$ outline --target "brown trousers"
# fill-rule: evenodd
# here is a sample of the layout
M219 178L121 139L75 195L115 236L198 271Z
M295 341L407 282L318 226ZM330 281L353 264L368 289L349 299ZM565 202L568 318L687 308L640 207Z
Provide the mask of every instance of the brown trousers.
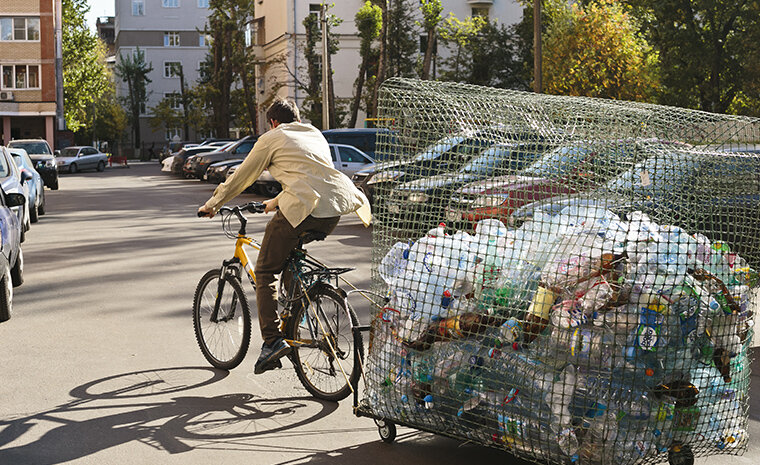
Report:
M309 216L300 223L297 227L293 228L282 213L278 210L267 225L265 231L254 272L256 277L256 293L258 312L258 317L262 337L265 343L270 345L279 338L283 337L279 329L279 319L277 311L277 292L275 284L275 275L283 271L289 254L297 247L300 235L308 231L317 231L329 234L334 230L341 217L319 218Z

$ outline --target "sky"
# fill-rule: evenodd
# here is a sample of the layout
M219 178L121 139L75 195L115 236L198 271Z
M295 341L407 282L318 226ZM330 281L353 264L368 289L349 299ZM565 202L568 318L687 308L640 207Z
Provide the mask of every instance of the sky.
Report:
M95 30L96 19L101 16L113 16L115 11L115 0L86 0L90 7L90 11L86 15L86 20L91 30Z

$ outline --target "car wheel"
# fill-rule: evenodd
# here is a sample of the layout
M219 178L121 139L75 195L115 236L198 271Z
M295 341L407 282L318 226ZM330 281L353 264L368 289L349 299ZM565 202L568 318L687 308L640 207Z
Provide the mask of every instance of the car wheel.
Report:
M9 271L7 269L0 280L0 322L9 320L11 316L12 304L12 299L13 293Z
M69 173L73 174L78 172L78 168L76 164L74 163L72 163L69 167Z
M29 210L29 217L30 223L37 223L39 220L38 210L38 206L36 205L32 205L32 206Z
M58 190L59 188L59 184L57 175L56 173L56 177L53 180L50 186L49 186L51 190Z
M10 271L11 281L13 287L17 287L24 283L24 279L23 274L24 264L23 251L20 249L15 263Z
M105 164L103 161L99 161L97 167L97 171L99 172L103 172L105 169Z
M41 200L39 204L37 209L38 215L43 215L46 213L45 210L45 193L44 188L41 192Z
M261 190L262 194L263 194L270 197L274 197L278 195L280 193L281 189L278 185L274 184L270 184L268 183L261 186Z

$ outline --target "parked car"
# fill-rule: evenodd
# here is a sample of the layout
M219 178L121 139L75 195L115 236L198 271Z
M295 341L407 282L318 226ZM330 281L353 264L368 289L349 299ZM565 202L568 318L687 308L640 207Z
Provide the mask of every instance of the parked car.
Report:
M569 206L592 206L608 209L622 216L633 211L643 211L659 224L671 224L679 226L691 233L700 232L714 241L727 242L732 250L748 260L755 268L760 267L760 176L760 158L714 151L676 151L658 154L639 163L602 186L591 195L587 193L554 197L525 205L514 212L511 223L517 226L530 219L538 210L553 216Z
M498 144L488 148L473 158L457 171L446 172L429 177L422 178L398 185L393 190L386 203L388 212L397 215L402 212L406 215L410 215L417 221L427 218L431 223L438 224L442 219L446 208L456 190L469 183L507 173L513 174L522 170L554 146L540 142L529 142L512 144Z
M26 200L29 198L29 186L27 182L31 179L32 175L27 172L22 172L6 148L2 148L3 167L0 170L0 183L5 193L17 193L23 195L25 200L24 204L20 206L15 206L11 208L18 218L21 225L21 242L25 241L26 232L30 229L31 225L30 216Z
M187 159L193 156L205 153L214 152L220 148L209 145L207 146L200 146L182 149L178 152L172 155L171 170L173 174L183 174L183 166Z
M328 143L348 145L358 149L373 159L377 160L378 156L377 149L378 145L385 144L385 148L393 147L398 145L395 134L388 129L382 128L347 128L343 129L333 129L321 131Z
M350 177L358 171L365 169L370 169L375 165L375 161L371 156L352 146L343 144L329 144L332 160L335 168Z
M449 171L455 171L461 168L474 155L481 152L485 148L496 144L502 134L486 130L455 135L447 137L428 147L414 157L388 162L378 163L373 167L358 171L353 175L352 180L357 187L363 191L373 205L378 206L376 199L377 193L381 191L387 195L394 186L403 183Z
M506 223L514 210L528 203L559 195L585 191L590 188L600 185L624 171L630 164L619 163L625 159L630 163L642 160L655 153L670 150L675 144L660 141L642 140L638 141L582 141L559 147L545 154L538 160L517 175L500 176L468 184L459 189L452 197L452 201L446 214L447 221L456 223L462 227L467 227L482 219L489 218L498 218Z
M45 214L45 195L43 182L41 176L33 167L33 162L24 149L9 149L9 152L19 168L22 172L27 172L31 177L26 182L28 192L27 205L27 210L29 214L29 222L36 223L41 215Z
M222 149L196 156L190 160L186 161L182 169L183 174L189 178L193 177L202 180L207 168L213 163L231 159L245 157L250 152L259 136L247 136L227 146Z
M71 146L62 150L56 161L58 172L76 173L86 169L94 169L100 172L104 171L108 161L108 155L91 146Z
M57 167L55 156L47 142L43 139L18 139L9 142L8 148L19 148L25 150L34 163L35 168L41 176L45 185L54 191L59 188Z
M16 214L10 209L25 206L26 200L23 195L18 193L7 193L0 188L0 319L0 323L10 319L12 310L13 287L20 286L23 282L23 253L21 247L21 227ZM7 171L9 167L7 158L3 155L0 159L0 172Z
M226 180L228 170L233 167L239 165L244 160L241 158L237 158L235 159L227 160L211 164L207 169L203 179L206 181L218 184Z

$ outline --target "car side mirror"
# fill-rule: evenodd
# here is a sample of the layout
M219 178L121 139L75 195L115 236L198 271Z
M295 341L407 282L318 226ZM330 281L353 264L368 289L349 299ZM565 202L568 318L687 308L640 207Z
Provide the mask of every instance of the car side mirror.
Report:
M31 173L30 173L26 170L22 170L21 173L21 182L23 183L32 179L33 177Z
M19 193L6 193L5 196L5 202L7 207L15 207L24 205L26 203L26 199L24 195Z

